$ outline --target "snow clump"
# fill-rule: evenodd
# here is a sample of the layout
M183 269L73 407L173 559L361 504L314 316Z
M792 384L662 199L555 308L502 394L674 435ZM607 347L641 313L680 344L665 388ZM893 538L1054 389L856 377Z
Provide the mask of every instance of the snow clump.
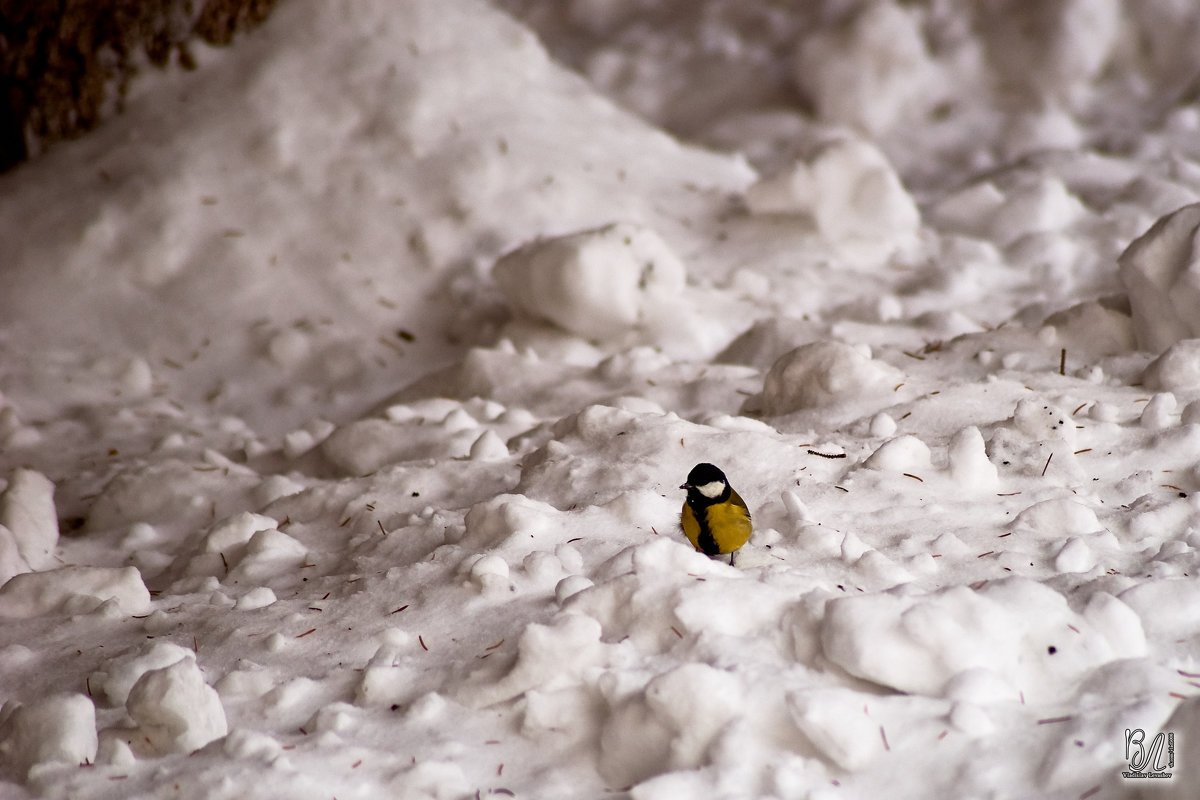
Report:
M1200 390L1200 338L1187 338L1170 344L1162 354L1148 365L1143 374L1143 382L1147 388L1172 392L1176 391L1189 392Z
M892 388L903 381L900 371L863 353L857 348L837 341L820 341L798 347L777 359L765 376L762 397L763 411L771 417L808 409L826 408L845 402L873 396Z
M106 603L114 603L125 614L141 614L149 612L151 600L149 593L137 569L133 567L120 568L70 566L42 572L18 574L0 588L0 618L29 618L57 612L69 613L90 613Z
M28 469L17 469L10 475L7 486L0 496L0 580L5 580L20 572L45 569L54 563L53 556L59 533L54 497L54 484L42 474Z
M503 256L494 266L493 276L513 309L526 316L550 322L565 330L588 338L607 339L621 335L640 324L647 311L672 300L685 284L685 267L659 235L649 229L624 222L595 229L531 242Z
M0 765L16 773L23 779L36 765L54 763L78 765L93 761L97 752L97 737L94 704L82 694L62 693L48 696L24 705L11 701L0 708Z
M874 242L894 247L903 245L914 238L920 227L920 212L885 155L872 143L847 137L825 144L810 161L796 163L781 172L762 179L747 189L746 204L753 214L805 214L810 215L823 236L834 242Z
M1145 647L1137 648L1138 637L1107 636L1104 627L1094 627L1088 618L1069 609L1066 599L1049 587L1027 579L1013 578L989 583L977 591L961 585L919 596L901 591L838 598L828 603L821 630L822 646L827 657L853 675L904 692L938 696L944 693L954 677L968 670L990 670L1011 688L1010 700L1023 693L1027 700L1037 702L1053 697L1083 673L1110 660L1141 656ZM1079 630L1068 637L1065 631Z
M1138 343L1145 350L1158 352L1183 339L1200 338L1200 317L1195 313L1200 304L1200 253L1197 246L1197 237L1200 233L1200 204L1191 204L1164 216L1126 248L1119 258L1119 275L1129 295Z
M804 37L796 51L793 67L794 79L801 90L811 97L821 117L829 121L853 126L872 135L884 133L915 110L924 110L939 100L934 87L942 85L936 78L936 67L927 49L918 13L889 3L871 3L841 26Z
M228 732L226 717L217 692L206 684L203 676L193 657L189 655L166 667L151 670L142 675L129 692L126 704L127 711L137 726L136 735L130 737L131 747L139 743L148 744L154 754L177 753L190 753L223 736Z

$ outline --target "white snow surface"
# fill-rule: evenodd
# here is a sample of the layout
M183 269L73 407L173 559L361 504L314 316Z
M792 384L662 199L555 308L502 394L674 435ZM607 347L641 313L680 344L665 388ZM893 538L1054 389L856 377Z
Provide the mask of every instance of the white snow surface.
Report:
M1105 0L1053 3L639 1L290 0L229 51L199 50L199 69L140 78L121 114L0 180L0 797L79 798L953 798L1196 798L1200 768L1200 250L1199 24L1187 3ZM732 568L692 551L677 523L687 471L704 461L719 465L751 507L756 531ZM1138 732L1174 734L1170 778L1129 778Z

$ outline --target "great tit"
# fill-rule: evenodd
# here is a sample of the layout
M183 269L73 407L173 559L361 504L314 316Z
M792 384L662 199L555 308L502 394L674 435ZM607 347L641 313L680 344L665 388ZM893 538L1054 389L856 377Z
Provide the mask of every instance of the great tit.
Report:
M700 463L693 468L680 488L687 490L687 498L682 508L681 525L686 537L697 550L711 557L728 554L730 566L734 565L734 553L750 539L752 531L750 514L744 501L729 484L724 473L711 463Z

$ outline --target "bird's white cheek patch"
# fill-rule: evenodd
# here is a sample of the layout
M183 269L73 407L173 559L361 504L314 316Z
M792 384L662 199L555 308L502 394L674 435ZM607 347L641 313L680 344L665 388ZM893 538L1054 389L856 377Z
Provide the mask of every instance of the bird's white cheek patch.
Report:
M725 484L719 481L716 481L701 485L695 487L701 494L710 499L714 499L718 497L724 492Z

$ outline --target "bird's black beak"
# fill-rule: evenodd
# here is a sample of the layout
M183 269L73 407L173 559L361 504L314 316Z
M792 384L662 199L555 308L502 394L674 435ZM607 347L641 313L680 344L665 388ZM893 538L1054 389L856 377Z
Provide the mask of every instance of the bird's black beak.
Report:
M692 488L690 484L686 483L683 484L678 487L681 489L688 489Z

